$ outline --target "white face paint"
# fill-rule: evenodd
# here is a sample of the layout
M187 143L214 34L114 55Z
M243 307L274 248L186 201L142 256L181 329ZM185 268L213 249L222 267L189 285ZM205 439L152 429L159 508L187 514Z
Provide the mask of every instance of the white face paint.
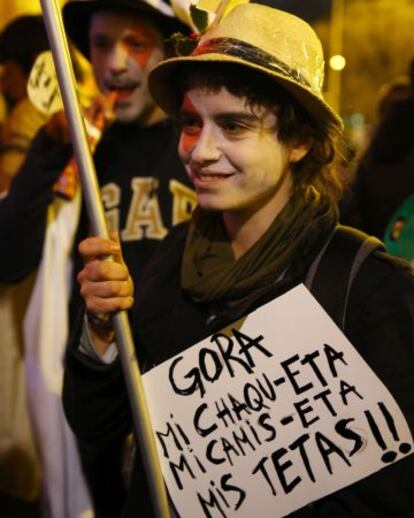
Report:
M195 186L200 206L208 210L222 211L224 215L231 213L233 217L237 214L243 219L257 213L273 219L290 197L291 179L290 164L301 159L308 150L301 147L289 146L280 142L277 135L277 117L264 107L251 108L246 103L246 99L232 95L223 87L217 93L203 88L193 88L186 93L180 112L181 132L179 146L180 156Z
M120 11L103 11L96 13L92 16L89 33L90 54L95 76L100 89L105 93L116 92L115 114L118 120L125 122L140 120L144 123L151 119L153 112L157 109L148 89L148 75L152 67L164 58L164 50L163 37L161 33L148 18L132 13L124 13Z

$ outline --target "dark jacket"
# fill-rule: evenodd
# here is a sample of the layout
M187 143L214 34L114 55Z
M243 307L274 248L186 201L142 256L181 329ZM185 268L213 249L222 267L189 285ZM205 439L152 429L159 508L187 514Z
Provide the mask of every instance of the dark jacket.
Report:
M177 152L177 139L170 122L166 121L147 127L116 123L106 129L93 157L104 204L109 220L120 233L125 259L135 278L139 277L146 263L157 245L180 216L191 214L191 183L179 159ZM72 154L71 146L57 144L42 129L34 140L25 162L13 182L7 196L0 201L0 240L7 243L7 253L0 256L0 283L11 283L19 281L35 269L41 258L46 227L47 210L54 197L53 186ZM88 235L88 224L86 214L82 215L77 240Z
M400 406L413 432L414 430L414 400L412 396L414 388L414 280L406 263L399 262L380 252L374 252L364 263L352 286L344 331L351 342L390 391ZM192 303L180 287L180 267L186 228L182 227L173 231L161 245L142 284L134 322L135 341L141 364L145 369L160 363L217 331L216 326L209 325L212 313L221 313L217 307L205 307ZM118 360L110 366L97 365L82 354L74 343L67 357L64 392L64 405L68 419L75 431L84 442L94 443L116 440L130 425L127 397ZM322 518L361 517L411 517L414 486L414 457L411 456L367 478L293 513L294 518L316 517ZM137 457L124 517L152 517L145 480ZM257 300L251 310L268 300ZM241 315L231 315L228 323ZM337 274L332 264L332 279ZM305 270L301 281L305 281Z

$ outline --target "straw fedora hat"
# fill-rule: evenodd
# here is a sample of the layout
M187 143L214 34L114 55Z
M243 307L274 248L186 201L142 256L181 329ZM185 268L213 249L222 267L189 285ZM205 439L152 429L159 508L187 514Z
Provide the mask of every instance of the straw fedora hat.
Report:
M158 2L153 2L150 0L70 0L63 6L63 17L65 28L72 41L85 56L89 59L89 31L90 19L95 12L101 11L107 9L128 9L139 14L145 14L151 17L159 27L160 31L167 37L178 31L185 33L189 33L189 28L174 16L174 12L168 0L158 0Z
M197 62L217 62L242 65L266 74L291 93L319 125L329 124L342 129L341 119L326 102L323 97L322 90L324 71L324 61L321 43L314 31L305 21L291 14L263 5L248 3L237 6L217 24L213 24L202 36L194 51L189 55L169 59L162 62L154 68L149 78L150 90L157 103L168 113L172 113L176 110L174 92L174 74L181 68L188 67Z

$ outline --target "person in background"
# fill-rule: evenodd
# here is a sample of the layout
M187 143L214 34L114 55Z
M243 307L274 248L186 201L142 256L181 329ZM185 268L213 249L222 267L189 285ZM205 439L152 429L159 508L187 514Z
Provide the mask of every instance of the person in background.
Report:
M48 41L42 18L41 16L28 15L19 17L12 21L0 34L0 91L7 103L8 113L1 131L0 142L0 194L8 189L11 180L17 172L25 157L33 138L41 126L45 124L47 117L33 106L27 96L27 83L31 69L38 55L48 49Z
M414 190L414 141L412 137L414 125L414 58L409 65L409 79L405 81L398 79L383 89L378 106L380 121L373 135L367 150L360 160L347 194L347 203L342 205L341 220L344 224L352 225L383 240L388 223L399 206Z
M115 311L133 309L133 328L137 353L141 367L146 371L218 332L301 283L307 283L316 298L346 334L350 342L393 395L414 431L413 379L414 365L414 279L407 265L399 263L376 248L369 251L351 285L348 299L339 289L343 277L334 243L340 244L339 257L349 256L354 238L362 234L338 226L337 201L340 189L333 168L342 123L322 97L323 57L321 44L311 27L302 20L284 12L254 3L239 4L205 31L191 54L164 61L154 68L150 76L151 92L161 107L176 118L180 128L179 154L196 189L198 206L189 222L173 230L161 244L147 272L134 289L118 243L92 236L79 244L85 265L77 276L86 305L86 320L80 338L75 336L67 355L64 390L65 411L72 428L85 441L113 440L131 425L120 363L115 357L111 316ZM411 516L414 485L414 458L412 454L363 479L316 500L290 514L296 518ZM143 475L141 456L137 454L124 518L153 516ZM243 498L228 502L229 514L243 504ZM306 309L294 309L298 326L306 315ZM345 307L345 314L339 319L334 308L339 304ZM323 265L328 276L318 284ZM260 500L256 502L257 516L262 516ZM110 253L115 260L109 263L102 261ZM293 463L284 459L282 471Z
M189 217L195 201L194 192L176 151L176 135L170 120L156 105L148 91L148 71L170 52L166 39L176 30L187 31L186 26L175 18L171 6L162 1L158 7L140 0L70 0L63 8L64 23L69 38L90 62L103 99L95 111L103 120L110 113L94 154L95 165L110 228L118 230L125 247L125 256L138 278L159 242L173 225ZM0 204L0 239L7 239L9 254L0 260L0 282L11 283L26 277L40 263L29 307L25 315L24 329L31 410L41 445L42 471L45 480L44 493L50 507L48 514L54 517L78 516L87 509L73 436L65 421L60 400L63 373L62 362L69 330L79 309L79 297L74 285L73 265L77 261L74 244L89 232L85 213L79 214L79 195L73 175L61 175L73 155L64 118L60 112L38 133L23 165L12 183L8 194ZM83 469L87 479L97 517L115 517L120 515L126 491L121 474L121 452L126 437L122 436L115 446L104 441L89 448L79 441Z
M23 315L27 306L33 283L33 276L29 276L21 282L13 285L0 285L0 326L1 330L0 351L0 406L1 410L0 425L0 516L38 516L38 502L40 495L40 470L27 408L26 386L23 355L22 331L21 326ZM27 82L32 67L39 54L48 49L48 40L41 16L26 15L16 18L5 27L0 34L0 92L5 102L6 113L0 132L0 197L4 197L8 191L10 183L24 160L33 139L39 128L45 124L47 117L33 106L27 97Z

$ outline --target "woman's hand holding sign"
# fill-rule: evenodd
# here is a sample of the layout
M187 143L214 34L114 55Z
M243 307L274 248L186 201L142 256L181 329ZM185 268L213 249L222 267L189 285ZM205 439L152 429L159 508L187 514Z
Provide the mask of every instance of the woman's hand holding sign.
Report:
M80 285L81 294L85 301L89 324L96 351L101 355L105 354L110 344L114 339L114 333L111 320L112 315L118 311L130 309L133 304L133 282L123 259L118 236L115 232L110 240L97 237L91 237L84 240L79 244L79 251L82 257L84 265L77 278ZM111 255L114 260L107 260Z

